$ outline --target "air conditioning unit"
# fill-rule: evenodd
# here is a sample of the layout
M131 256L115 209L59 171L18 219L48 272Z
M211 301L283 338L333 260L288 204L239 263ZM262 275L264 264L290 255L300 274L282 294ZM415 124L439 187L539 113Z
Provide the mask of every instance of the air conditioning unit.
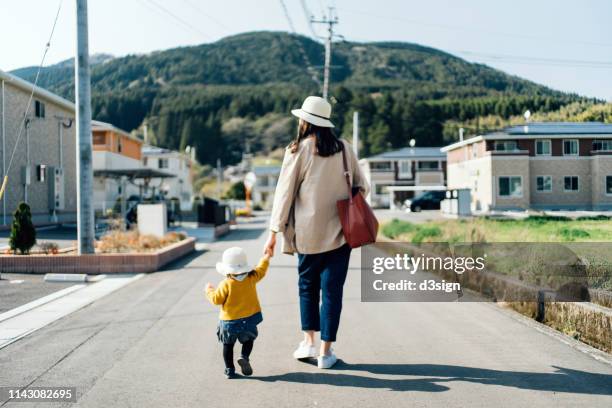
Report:
M50 176L48 180L49 186L49 210L63 210L65 206L64 178L64 173L62 168L48 167Z

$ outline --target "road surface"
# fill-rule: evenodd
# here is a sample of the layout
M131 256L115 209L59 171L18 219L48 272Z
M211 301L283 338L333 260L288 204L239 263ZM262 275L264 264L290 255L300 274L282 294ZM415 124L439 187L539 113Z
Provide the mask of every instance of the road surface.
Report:
M215 335L217 310L204 301L203 289L207 281L218 282L220 277L213 268L222 250L239 244L248 250L251 262L256 262L265 238L265 219L258 219L210 246L210 251L197 254L160 272L148 275L78 311L0 350L0 386L76 386L79 407L362 407L454 407L459 406L612 407L612 367L539 330L492 304L480 303L360 303L359 253L354 251L345 293L345 303L336 352L342 360L333 370L321 371L311 364L294 361L290 355L300 339L295 266L295 259L285 255L275 257L268 275L259 286L264 318L252 356L254 377L231 380L224 379L221 351ZM4 406L26 406L10 402Z

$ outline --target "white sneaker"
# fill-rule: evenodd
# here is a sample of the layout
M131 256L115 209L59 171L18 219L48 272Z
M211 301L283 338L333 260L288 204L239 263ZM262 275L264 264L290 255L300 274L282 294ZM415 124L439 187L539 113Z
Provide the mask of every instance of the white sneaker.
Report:
M335 354L334 354L332 350L330 350L330 354L328 355L318 356L317 358L318 368L323 369L328 369L332 367L336 364L337 360L337 358Z
M308 345L305 341L301 341L297 349L294 351L293 356L296 359L300 359L313 358L317 357L317 352L316 348L312 345Z

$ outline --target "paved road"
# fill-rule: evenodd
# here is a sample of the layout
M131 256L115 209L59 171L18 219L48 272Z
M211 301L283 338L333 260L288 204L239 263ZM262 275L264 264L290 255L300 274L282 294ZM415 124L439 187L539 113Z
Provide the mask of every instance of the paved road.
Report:
M343 318L336 350L343 361L333 370L321 371L312 365L291 360L291 353L299 338L295 259L283 255L275 258L268 276L259 287L265 317L252 357L255 374L251 379L225 380L222 375L223 365L215 334L217 311L203 301L202 289L207 281L219 281L213 266L222 250L231 245L245 245L254 263L264 240L264 225L262 220L235 231L226 239L211 245L211 250L161 272L149 275L73 314L5 348L0 351L0 385L72 385L78 387L79 407L347 407L454 406L612 407L612 367L530 326L492 305L481 303L360 303L358 252L354 254L346 290Z

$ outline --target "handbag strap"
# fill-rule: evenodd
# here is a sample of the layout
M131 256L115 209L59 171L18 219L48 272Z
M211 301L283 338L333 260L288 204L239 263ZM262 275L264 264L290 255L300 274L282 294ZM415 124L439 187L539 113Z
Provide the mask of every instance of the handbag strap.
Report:
M352 190L350 178L350 171L349 173L348 168L345 150L345 145L343 145L343 148L341 152L342 153L343 167L345 179L348 191L349 197L349 202L353 203L352 202Z

